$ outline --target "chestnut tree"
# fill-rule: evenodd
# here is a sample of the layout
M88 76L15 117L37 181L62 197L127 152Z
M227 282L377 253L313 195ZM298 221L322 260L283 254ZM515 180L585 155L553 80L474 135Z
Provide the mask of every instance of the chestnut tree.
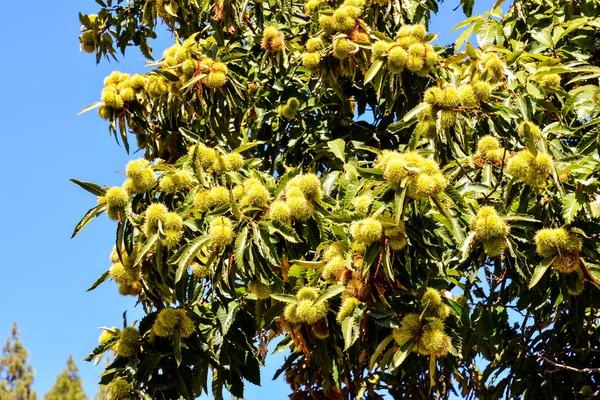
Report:
M122 187L109 187L72 179L98 199L75 228L74 236L100 213L115 221L116 240L106 272L92 285L115 284L121 294L134 297L146 316L139 321L105 329L89 361L112 351L116 356L100 377L110 399L193 399L208 391L221 400L224 390L243 398L245 382L262 383L261 368L271 348L289 353L274 378L288 381L292 399L421 398L460 396L473 399L522 398L597 398L600 394L600 222L600 107L598 34L600 9L598 0L514 0L511 5L498 0L485 15L471 15L474 0L461 1L465 19L454 28L461 32L454 44L441 48L427 29L438 0L310 0L306 2L269 0L97 0L97 14L80 14L82 51L95 54L97 62L125 56L130 45L140 48L153 70L135 75L114 72L106 78L100 101L83 110L96 109L126 151L140 149L128 166ZM174 43L159 56L152 52L151 40L166 32Z

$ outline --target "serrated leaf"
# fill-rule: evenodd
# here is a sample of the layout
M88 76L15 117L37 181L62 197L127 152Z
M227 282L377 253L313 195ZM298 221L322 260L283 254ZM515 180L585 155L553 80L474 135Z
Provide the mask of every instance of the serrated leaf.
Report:
M321 261L316 261L296 260L289 260L290 264L294 264L307 268L319 268L323 267L326 263L327 262Z
M287 303L293 304L297 304L297 299L295 296L284 294L270 294L270 297L276 300Z
M472 35L475 28L475 25L471 25L460 34L456 40L455 45L455 50L459 50L464 42L468 41L468 40L471 36Z
M340 174L340 171L334 171L328 175L327 176L323 182L323 188L325 195L330 196L333 190L338 183L338 179Z
M173 350L176 363L177 366L179 367L181 363L182 359L182 355L180 337L180 332L178 327L176 327L174 331L173 338Z
M550 32L551 26L550 29L545 29L541 31L535 31L531 32L531 36L538 42L542 44L547 48L552 48L553 46L553 41Z
M462 21L453 27L453 28L449 31L452 32L463 27L474 23L478 21L482 21L483 20L483 16L481 16L477 15L477 16L470 17L465 20Z
M513 214L504 217L504 220L507 221L528 222L539 223L541 222L537 219L528 215L524 214Z
M410 340L404 344L395 354L388 368L389 371L391 372L398 368L404 361L412 351L416 345L416 343L414 340Z
M383 60L376 60L376 61L372 63L369 69L365 75L364 85L367 85L377 74L383 65Z
M450 198L453 203L458 206L465 206L465 201L463 196L454 186L448 185L444 191L444 192L448 198Z
M106 205L102 204L88 210L88 211L77 224L71 236L71 239L75 237L80 231L96 217L100 215L105 211Z
M545 258L540 264L540 265L536 267L529 283L528 288L531 289L539 282L545 273L548 268L552 263L554 260L554 258Z
M529 110L528 103L524 96L523 98L523 96L517 98L517 103L523 117L526 121L530 120L531 118L531 114Z
M327 143L329 148L334 155L343 162L345 162L345 141L342 139L336 139Z
M272 220L274 221L269 221L265 223L265 224L271 233L276 233L282 236L287 242L292 243L299 243L300 239L295 230L291 226L282 224L280 222Z
M471 60L477 60L478 57L474 47L470 42L468 44L467 42L466 48L467 54Z
M100 107L104 104L101 102L96 102L84 108L80 111L79 111L77 115L80 115L84 113Z
M162 357L162 355L158 353L154 353L146 356L138 365L136 375L137 381L144 382L150 377L160 361Z
M407 122L411 120L417 116L415 115L417 115L425 109L429 107L429 104L425 103L420 103L415 107L408 112L403 118L402 120L403 122Z
M96 357L102 354L119 340L119 337L113 337L103 344L98 345L84 360L85 361L91 361ZM109 371L105 371L105 373L107 372Z
M481 48L485 49L493 44L496 38L501 30L501 25L495 21L487 22L482 24L476 32L477 40Z
M401 187L400 191L396 191L395 196L394 202L395 220L398 224L402 218L404 213L404 209L406 202L407 187ZM402 182L401 186L405 186L406 182Z
M313 303L313 307L315 307L319 305L329 299L337 295L345 290L345 286L340 284L341 285L335 285L330 287L325 291L320 294L314 301Z
M354 320L355 320L354 316L349 316L343 321L342 326L342 331L344 342L344 352L355 342L357 338L354 334Z
M68 179L75 184L76 184L85 190L97 196L102 197L100 196L105 196L106 192L106 190L99 185L89 182L81 181L77 179L73 178Z
M264 141L255 141L248 143L244 144L233 150L233 152L238 153L240 153L250 149L257 146L261 145L265 143Z
M528 124L524 124L524 140L528 150L531 153L535 156L537 156L538 151L536 145L535 139L532 133Z
M460 262L462 263L466 261L470 252L470 250L469 252L470 246L474 239L476 234L476 232L470 232L461 245L459 250L462 255Z
M184 247L184 249L180 255L179 259L177 260L178 268L176 272L175 279L175 284L179 281L183 275L183 273L187 268L190 264L193 259L203 246L210 241L210 237L208 234L196 238L189 242Z
M378 346L376 348L370 359L369 368L371 370L373 369L378 358L393 339L393 335L390 334L380 342Z
M239 304L233 301L228 304L227 309L223 308L220 308L217 313L217 316L220 322L223 336L227 334L233 323L239 309Z
M462 7L464 14L468 17L470 17L472 13L474 4L474 0L461 0L460 4Z
M246 225L238 235L235 242L234 258L236 265L240 268L244 268L244 254L247 247L248 237L248 233L249 229Z
M578 213L583 207L587 203L586 198L584 194L579 192L572 192L567 194L563 198L563 208L562 213L565 220L567 224L572 223Z
M137 254L134 263L133 267L139 265L143 257L147 254L149 250L153 248L155 244L158 239L158 234L152 234L154 235L150 236L142 248Z
M184 84L181 88L181 90L184 90L197 84L199 84L197 83L207 75L205 74L200 74L193 77Z
M110 271L106 271L85 291L91 291L93 290L105 281L107 280L110 275Z
M265 255L266 259L273 265L280 265L281 262L278 256L277 250L271 240L269 233L265 228L258 225L254 225L255 241L260 248L261 252Z
M458 317L459 321L461 319L463 314L463 310L461 305L455 301L451 299L446 299L443 301L447 302Z
M194 143L198 141L200 137L199 136L199 135L192 131L184 127L179 127L179 132L185 137L189 140ZM197 147L194 152L195 153L197 153Z
M526 86L526 90L529 95L536 99L544 99L545 97L543 91L538 83L534 81L529 81Z

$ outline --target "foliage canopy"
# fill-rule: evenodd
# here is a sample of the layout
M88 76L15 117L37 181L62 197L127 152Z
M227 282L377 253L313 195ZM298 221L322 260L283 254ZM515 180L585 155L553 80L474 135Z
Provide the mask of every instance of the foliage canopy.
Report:
M426 30L436 0L257 1L98 0L98 14L81 16L81 47L101 61L137 45L150 61L153 71L135 76L115 72L106 78L100 102L92 105L109 124L109 131L129 150L133 136L144 157L127 164L124 186L109 188L73 179L76 183L98 197L98 204L85 215L73 235L104 211L117 224L116 243L110 257L113 264L90 289L111 278L121 294L135 296L147 314L140 322L104 330L90 361L111 350L117 356L100 377L110 399L192 399L208 390L221 399L223 388L242 398L245 382L261 384L260 369L271 341L291 353L279 370L290 385L294 399L380 398L387 392L395 398L420 399L434 392L446 399L454 392L469 398L592 398L598 395L600 319L599 309L600 162L598 36L600 2L593 0L516 0L504 14L499 0L488 14L470 16L473 1L463 0L464 19L456 44L442 48ZM153 56L149 43L162 25L172 32L176 42L159 58Z

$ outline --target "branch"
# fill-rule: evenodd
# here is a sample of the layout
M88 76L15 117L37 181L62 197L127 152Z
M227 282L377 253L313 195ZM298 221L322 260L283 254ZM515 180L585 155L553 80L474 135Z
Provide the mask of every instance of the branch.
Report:
M542 359L546 362L560 370L567 370L573 372L591 374L596 373L600 373L600 368L586 368L580 369L576 368L563 364L555 362L539 354L538 357L537 361L541 360ZM557 371L551 371L553 372L551 373L555 372Z

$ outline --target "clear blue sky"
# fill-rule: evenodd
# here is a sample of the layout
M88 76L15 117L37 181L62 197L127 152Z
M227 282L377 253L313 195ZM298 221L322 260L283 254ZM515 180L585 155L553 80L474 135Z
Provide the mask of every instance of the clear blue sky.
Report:
M0 200L0 251L2 255L0 282L0 343L4 343L13 321L17 321L36 373L34 388L42 395L51 387L70 354L75 357L89 397L96 393L97 377L101 369L81 360L96 346L100 326L120 326L125 309L132 319L141 312L134 309L135 299L118 295L116 285L108 283L88 294L84 290L110 266L108 255L114 242L115 226L104 216L93 222L74 240L69 239L73 228L83 214L95 204L95 198L68 181L71 176L109 186L122 184L124 178L119 173L130 158L108 133L106 124L93 111L77 117L78 110L99 99L103 78L115 69L131 73L143 71L142 56L133 50L121 64L104 62L96 67L93 56L79 53L77 12L95 13L97 4L93 0L33 1L28 2L20 11L8 14L0 26L0 46L4 55L1 63L0 116L5 169ZM288 387L282 382L269 382L282 356L276 355L263 372L263 389L247 385L247 400L255 400L267 393L273 398L286 398ZM448 30L463 18L461 11L452 12L460 0L446 0L430 28L446 42ZM154 44L156 56L172 41L164 35ZM485 11L492 5L492 0L477 0L475 13Z

